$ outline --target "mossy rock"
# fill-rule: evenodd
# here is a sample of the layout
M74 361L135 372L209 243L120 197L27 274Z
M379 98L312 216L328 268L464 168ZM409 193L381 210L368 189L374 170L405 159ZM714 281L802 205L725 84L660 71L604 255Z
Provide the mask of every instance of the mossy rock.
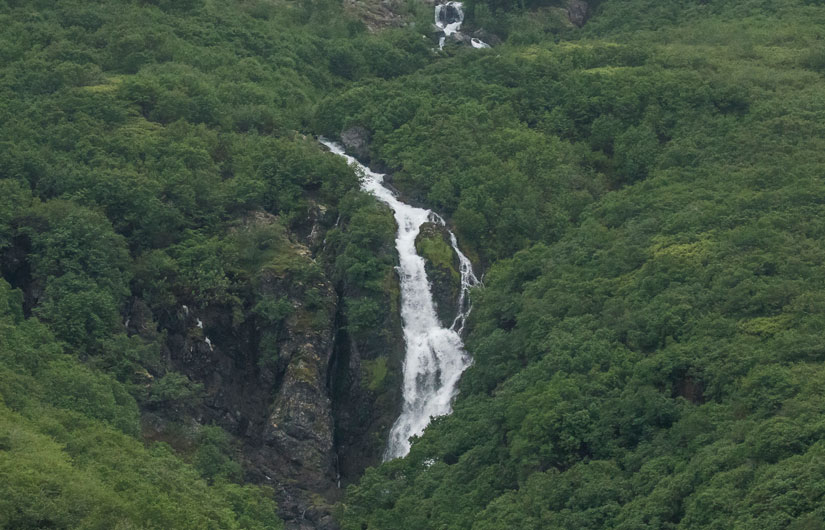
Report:
M461 278L459 270L460 264L457 256L451 246L448 231L443 227L434 223L425 223L421 228L420 233L416 240L416 251L425 259L425 269L431 285L437 313L440 320L444 325L450 325L454 319L458 310L457 303L460 292Z
M386 381L388 372L387 357L379 357L373 360L363 360L361 364L363 385L367 387L370 391L376 392L382 390Z

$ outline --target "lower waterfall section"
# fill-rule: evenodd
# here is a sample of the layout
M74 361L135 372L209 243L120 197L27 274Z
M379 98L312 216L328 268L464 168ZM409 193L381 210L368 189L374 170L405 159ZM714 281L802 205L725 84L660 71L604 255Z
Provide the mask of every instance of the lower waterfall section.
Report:
M343 148L337 144L321 139L321 143L356 167L361 175L361 189L372 194L391 208L398 226L396 246L399 256L398 272L401 286L401 313L406 349L404 368L403 407L400 415L391 429L384 460L405 456L410 450L410 437L420 435L433 417L449 414L460 376L471 363L471 359L464 350L460 335L470 308L467 298L469 288L479 283L473 272L471 262L458 248L455 235L450 232L452 246L460 261L461 288L457 314L450 327L443 327L437 316L430 285L425 270L425 260L417 254L415 242L422 224L430 220L444 225L443 219L429 210L411 206L400 201L383 183L384 175L372 171L344 152Z

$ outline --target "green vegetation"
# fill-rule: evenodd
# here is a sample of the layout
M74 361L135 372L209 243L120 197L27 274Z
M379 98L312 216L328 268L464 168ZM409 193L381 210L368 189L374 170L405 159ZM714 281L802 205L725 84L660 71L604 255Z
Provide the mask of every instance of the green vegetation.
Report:
M386 379L388 369L386 357L381 357L371 361L362 361L362 367L364 371L364 378L366 382L366 386L369 390L374 392L382 389Z
M305 134L335 135L356 124L371 132L373 160L389 167L399 190L443 213L484 272L485 288L475 292L466 343L475 361L463 379L453 415L435 420L407 457L368 470L339 505L344 529L657 528L816 529L825 521L825 372L824 197L825 109L825 4L814 0L606 0L591 3L592 17L581 30L566 22L563 2L468 1L467 27L483 27L505 40L492 50L449 48L440 53L422 34L432 15L411 4L418 25L372 34L333 0L0 1L0 442L0 528L279 528L272 488L244 485L240 443L217 425L191 426L208 388L170 360L171 336L204 344L202 328L178 329L184 307L220 316L228 343L242 333L255 337L256 370L283 370L279 347L289 325L300 331L322 328L336 300L319 286L330 279L337 291L336 327L362 361L356 377L387 412L401 380L386 349L398 320L392 216L383 205L357 191L357 176ZM453 268L448 245L427 237L418 244L434 265ZM146 413L169 424L163 438L145 428Z
M225 338L241 329L257 338L260 370L275 369L286 320L294 318L296 327L317 328L331 305L316 286L333 266L315 259L301 241L315 224L327 231L337 218L374 205L359 194L354 172L302 134L316 101L360 75L389 77L411 71L429 55L429 48L407 32L391 32L380 39L362 39L367 30L330 1L295 2L186 0L17 2L0 0L0 221L0 423L1 528L279 528L272 489L241 485L240 443L215 425L192 426L207 397L204 384L175 369L175 332L189 344L204 344L207 335L199 327L177 330L185 311L226 315ZM381 298L378 286L392 264L378 264L368 248L346 253L350 268L362 268L352 285L373 290L359 293L356 300ZM141 429L141 412L163 423L165 434ZM360 237L342 226L335 242L345 247ZM368 222L361 234L385 233ZM290 288L275 292L278 280Z
M516 38L523 15L515 8L508 43L491 51L458 54L400 79L366 83L330 97L319 109L319 126L329 131L357 123L374 131L373 153L393 167L395 184L449 214L461 235L490 265L483 290L476 292L467 346L476 361L463 378L453 415L436 420L406 458L372 469L350 490L341 510L345 529L739 528L744 529L822 528L825 484L821 330L825 321L822 230L823 82L818 54L825 8L812 2L607 2L580 33L567 29Z
M399 320L398 311L392 311L398 294L393 292L395 256L394 251L395 225L390 209L361 193L353 193L344 197L339 205L341 216L339 226L328 231L327 244L335 257L333 277L343 286L346 300L342 309L347 331L353 339L368 346L380 337L385 340L393 340L390 322Z
M192 465L186 464L165 444L144 445L136 438L139 428L137 403L126 384L77 360L41 321L23 316L21 293L0 279L0 477L0 528L123 528L135 526L157 528L280 528L271 493L254 486L240 486L225 479L238 476L237 468L213 449L223 441L209 427L203 431L208 443L202 443ZM170 373L165 388L171 388ZM154 385L154 392L164 392Z
M444 239L440 232L436 232L431 234L422 234L416 241L416 251L424 258L430 262L433 266L449 272L451 279L456 282L460 282L460 274L454 265L455 255L451 247Z

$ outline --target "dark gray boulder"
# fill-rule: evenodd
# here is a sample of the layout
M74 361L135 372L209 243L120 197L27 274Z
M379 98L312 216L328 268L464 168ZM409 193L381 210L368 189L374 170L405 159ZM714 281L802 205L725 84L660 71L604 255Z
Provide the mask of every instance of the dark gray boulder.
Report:
M446 3L438 12L438 18L439 22L445 25L460 22L464 19L461 12L456 6L451 3Z
M486 43L491 46L496 46L502 43L501 39L496 35L482 28L476 30L472 33L472 37L480 40Z
M371 134L367 129L361 126L351 126L340 133L341 141L347 152L353 155L358 159L362 161L368 161L370 157L369 149L371 140Z
M424 259L427 276L432 286L432 292L437 314L443 326L449 327L457 315L458 309L458 299L461 287L460 266L458 258L452 250L449 233L445 227L435 223L427 222L421 226L420 232L416 240L416 248L418 252Z
M589 17L590 12L588 3L583 0L570 0L568 4L567 13L569 21L577 27L582 27L586 22Z

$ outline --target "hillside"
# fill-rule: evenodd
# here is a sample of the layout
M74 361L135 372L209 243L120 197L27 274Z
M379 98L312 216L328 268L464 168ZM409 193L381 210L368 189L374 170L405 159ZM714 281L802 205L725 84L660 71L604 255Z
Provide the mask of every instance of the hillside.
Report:
M494 46L478 50L455 38L439 51L431 5L423 2L212 0L30 1L0 0L0 448L0 528L31 528L568 529L658 528L823 529L825 484L824 246L825 6L816 0L745 0L467 1L463 31ZM317 136L347 140L407 201L441 213L481 277L463 339L474 364L463 374L451 415L435 419L405 457L380 464L390 427L401 409L404 340L393 215L388 208L360 189L357 173L317 144ZM414 245L425 262L441 320L455 312L457 267L445 230L430 222Z
M354 45L367 30L333 3L275 4L268 2L60 2L1 2L0 141L0 300L0 404L3 421L0 526L7 528L273 528L284 518L298 527L332 525L329 507L341 497L338 482L379 461L383 435L393 418L400 388L393 373L369 380L371 366L397 367L401 355L393 271L391 216L359 190L356 175L303 133L317 100L347 84L331 54ZM374 47L392 49L401 58L418 52L375 39ZM361 358L338 362L356 348ZM380 325L381 335L366 331Z
M460 233L490 266L476 299L467 346L476 363L464 375L453 415L436 420L406 458L371 470L349 492L343 508L344 528L550 529L555 528L823 528L823 451L823 295L822 62L822 6L801 2L603 2L580 33L545 34L527 19L512 14L508 43L490 52L460 55L403 78L353 89L322 104L322 123L331 129L356 121L375 131L374 154L394 169L395 181L451 215Z

